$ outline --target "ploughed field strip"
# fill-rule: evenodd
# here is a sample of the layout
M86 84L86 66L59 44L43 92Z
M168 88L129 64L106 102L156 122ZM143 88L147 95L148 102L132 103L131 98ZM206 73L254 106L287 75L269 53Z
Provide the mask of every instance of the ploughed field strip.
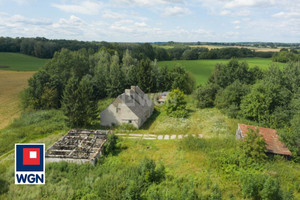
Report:
M100 130L90 130L82 129L78 130L74 129L71 130L64 136L60 139L46 151L46 162L53 162L64 161L78 163L89 163L95 164L96 160L102 155L103 146L107 139L107 134L111 133L110 131Z
M124 133L117 133L116 135L119 137L123 138L134 139L138 139L155 140L166 140L181 139L185 137L188 137L188 135L163 135L145 134L138 134L132 133L128 134ZM201 138L203 138L203 135L201 134L193 134L190 136Z

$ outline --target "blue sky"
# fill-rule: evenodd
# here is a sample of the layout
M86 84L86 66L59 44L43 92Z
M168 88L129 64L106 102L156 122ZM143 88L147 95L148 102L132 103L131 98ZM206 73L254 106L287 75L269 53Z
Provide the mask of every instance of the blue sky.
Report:
M300 0L175 0L106 0L102 1L92 0L39 0L0 0L0 36L19 37L44 37L52 39L74 39L88 41L133 42L144 42L167 41L190 42L202 41L209 42L241 42L250 41L273 42L300 42Z

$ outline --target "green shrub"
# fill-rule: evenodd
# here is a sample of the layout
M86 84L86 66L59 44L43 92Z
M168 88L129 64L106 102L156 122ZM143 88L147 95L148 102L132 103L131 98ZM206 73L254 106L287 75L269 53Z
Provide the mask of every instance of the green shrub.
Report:
M202 108L206 108L215 106L214 105L215 97L217 93L220 88L218 85L214 84L208 84L204 86L199 86L195 92L195 96L197 104L197 107Z
M247 134L247 136L243 138L243 140L240 145L241 149L246 157L247 158L252 160L255 162L260 162L265 160L267 156L266 155L267 150L266 147L266 143L263 137L263 136L258 133L259 130L258 129L255 131L249 128Z
M244 198L249 198L257 200L279 200L283 199L285 200L292 199L294 198L292 192L282 190L279 183L279 180L275 178L261 174L245 174L241 176L241 180L242 186L241 184L242 193Z
M265 181L262 191L261 189L261 196L263 200L278 200L282 199L281 196L280 187L278 179L274 179L270 177Z
M218 186L219 185L214 185L212 189L212 192L209 197L209 200L221 200L222 198L222 194Z
M241 185L242 193L244 198L261 199L260 194L260 192L263 188L265 180L266 179L265 176L258 174L260 175L254 174L246 174L242 176L241 181L242 184Z
M156 165L154 161L148 158L146 158L142 160L138 169L139 174L142 182L146 184L154 182L159 182L165 178L165 169L163 165L161 165L158 167L156 167Z
M164 104L164 109L167 114L168 115L172 117L183 118L187 117L188 113L186 107L187 102L186 102L184 93L180 90L178 89L174 89L168 94L167 99Z
M9 183L6 181L0 178L0 195L4 194L4 193L8 192L9 188Z
M117 146L117 141L118 137L114 134L107 134L107 140L105 144L104 145L104 153L105 155L114 154L116 152Z
M238 80L237 80L223 90L219 90L216 96L215 103L216 107L223 110L231 117L237 117L240 107L241 101L244 96L249 93L250 89L248 85L242 83Z

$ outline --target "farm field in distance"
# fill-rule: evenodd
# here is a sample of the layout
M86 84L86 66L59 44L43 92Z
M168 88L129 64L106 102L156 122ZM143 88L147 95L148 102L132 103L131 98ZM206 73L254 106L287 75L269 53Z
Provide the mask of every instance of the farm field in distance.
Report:
M22 110L20 103L19 93L27 86L27 80L35 73L33 72L22 72L8 71L0 70L0 129L1 129L8 125L14 118L18 117Z
M210 51L210 49L227 48L246 48L257 51L258 52L278 52L280 51L282 47L275 48L265 47L259 47L243 46L226 46L210 45L192 45L189 47L204 47L209 49Z
M8 53L0 52L0 129L6 127L14 118L18 117L22 110L20 103L19 93L25 88L27 87L27 80L35 73L32 71L37 71L43 66L44 66L48 59L41 59L34 57L18 53ZM8 68L2 68L6 66Z
M31 56L26 55L19 53L14 53L0 52L0 70L19 71L37 71L43 66L44 66L48 59L42 59Z
M260 47L242 46L234 46L216 45L190 45L189 47L195 48L197 47L201 47L208 48L209 50L213 49L228 48L245 48L257 51L258 52L278 52L283 48L287 48L285 47L279 47L275 48L267 47ZM168 49L176 47L177 46L167 45L161 45L153 44L154 47L158 47L166 49Z
M175 66L175 64L179 64L183 66L186 70L190 71L195 77L197 85L201 84L205 84L209 78L214 68L217 63L226 63L230 60L226 59L217 59L213 60L184 60L164 61L157 62L160 67L164 66L171 67ZM258 66L262 69L266 69L268 67L272 64L275 64L282 67L286 64L280 63L275 63L269 58L242 58L238 60L241 61L246 61L250 67Z

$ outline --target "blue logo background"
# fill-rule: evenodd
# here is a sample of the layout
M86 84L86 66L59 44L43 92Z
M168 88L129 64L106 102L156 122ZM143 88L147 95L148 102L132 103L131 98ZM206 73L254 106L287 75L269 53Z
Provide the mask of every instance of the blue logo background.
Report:
M31 145L21 144L17 144L16 147L16 171L41 171L41 173L44 169L44 152L43 145ZM23 148L39 148L40 150L40 165L23 165Z

